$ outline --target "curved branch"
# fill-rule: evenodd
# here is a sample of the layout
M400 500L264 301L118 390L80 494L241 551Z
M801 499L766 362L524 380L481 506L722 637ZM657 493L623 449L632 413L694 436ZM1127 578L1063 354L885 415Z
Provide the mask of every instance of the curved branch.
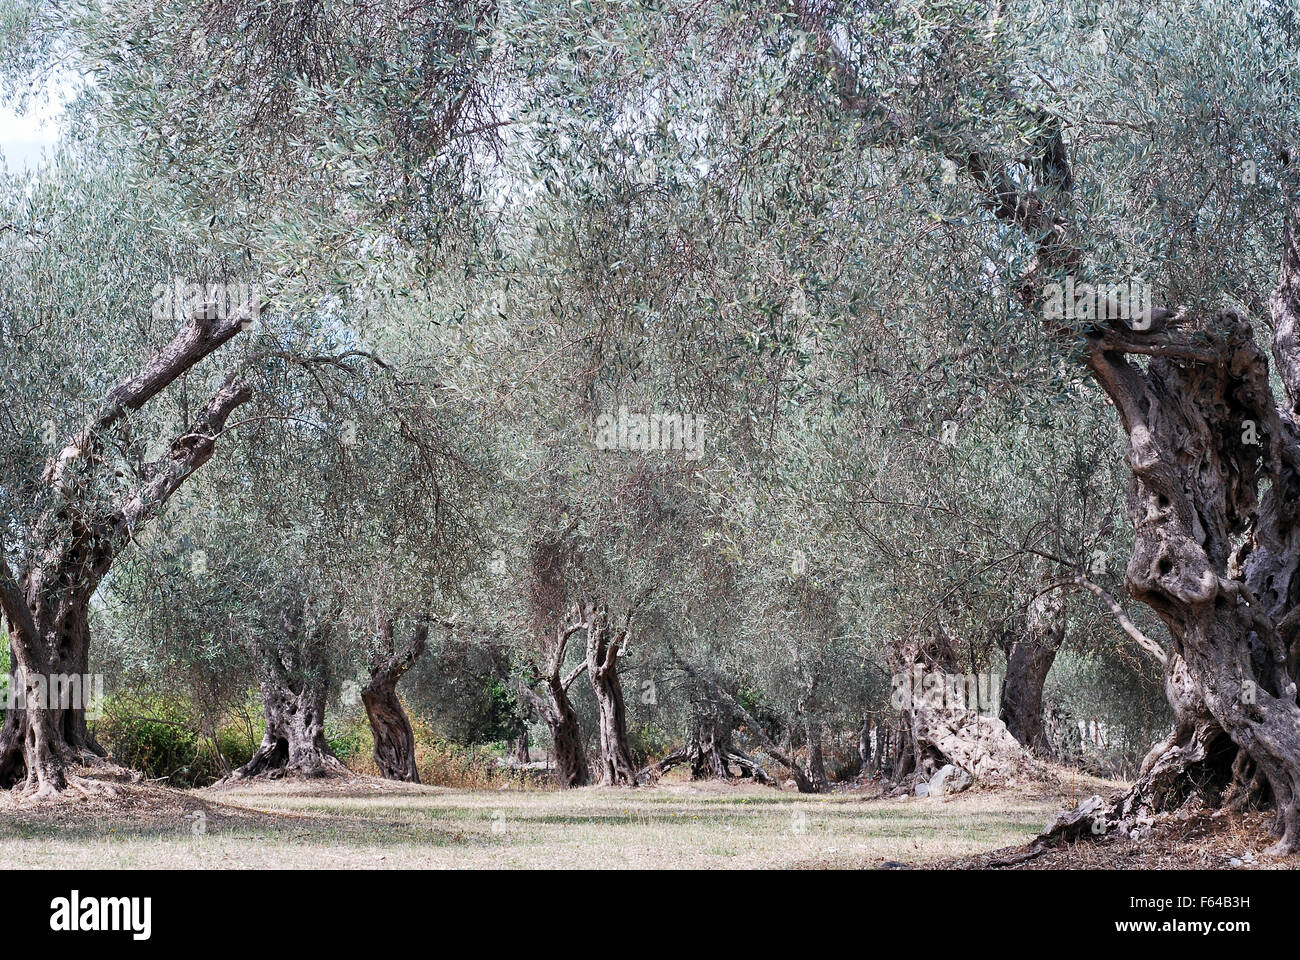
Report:
M1074 587L1087 590L1095 595L1106 605L1121 627L1138 645L1142 649L1151 656L1163 667L1168 665L1168 655L1160 644L1146 635L1129 617L1117 600L1103 587L1081 573L1072 578L1056 582L1044 589L1040 594L1063 587Z

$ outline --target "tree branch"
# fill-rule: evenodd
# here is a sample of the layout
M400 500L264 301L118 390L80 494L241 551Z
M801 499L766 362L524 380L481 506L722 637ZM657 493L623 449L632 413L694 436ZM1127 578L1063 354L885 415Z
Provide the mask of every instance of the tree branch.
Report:
M252 389L231 379L227 381L199 414L191 430L174 440L167 455L149 466L143 483L126 501L110 521L111 527L123 540L128 539L137 525L154 514L189 477L209 460L215 448L216 437L220 434L230 414L238 407L252 399Z
M1062 587L1070 586L1087 590L1099 598L1107 607L1127 634L1146 652L1163 666L1167 666L1168 656L1160 644L1146 635L1129 617L1117 600L1107 590L1084 575L1080 573L1071 579L1059 581L1050 585L1041 593Z
M67 441L59 454L48 461L43 476L45 483L59 484L69 464L81 457L94 454L99 436L129 413L138 410L181 376L233 338L252 317L255 306L246 305L226 320L212 319L210 308L197 309L188 324L134 376L120 383L110 390L94 419L81 431Z

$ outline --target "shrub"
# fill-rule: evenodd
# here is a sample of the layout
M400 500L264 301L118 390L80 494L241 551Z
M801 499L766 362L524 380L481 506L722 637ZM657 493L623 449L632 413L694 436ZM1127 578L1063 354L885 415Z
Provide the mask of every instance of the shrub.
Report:
M215 733L216 745L202 732L200 718L189 705L177 699L161 698L143 699L127 694L105 697L103 718L94 726L94 733L117 762L136 770L150 780L166 780L171 786L194 787L207 785L221 778L224 769L215 751L219 750L231 767L240 766L251 757L254 747L247 732L229 724L218 724Z
M498 789L507 785L519 787L538 785L536 777L502 766L499 762L509 748L507 742L490 745L462 745L443 736L428 722L418 718L412 718L415 746L416 766L422 784L467 789ZM380 776L373 759L373 738L367 722L362 718L329 740L332 746L337 742L343 749L334 751L353 771L372 776Z

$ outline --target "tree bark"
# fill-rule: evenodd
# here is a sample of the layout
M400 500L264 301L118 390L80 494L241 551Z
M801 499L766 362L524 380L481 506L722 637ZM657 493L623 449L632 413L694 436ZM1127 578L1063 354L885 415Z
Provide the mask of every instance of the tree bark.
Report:
M585 744L583 740L577 716L567 696L567 686L557 681L547 683L551 699L551 713L545 713L552 737L556 765L561 788L565 789L589 785L591 779Z
M586 632L586 654L587 672L598 702L600 724L601 775L603 786L619 785L636 786L637 771L631 757L627 734L625 702L617 670L618 656L628 637L628 630L615 631L610 627L606 608L602 603L586 606L583 612Z
M1199 684L1179 655L1168 660L1165 684L1167 696L1176 717L1170 734L1150 750L1131 789L1114 793L1108 798L1094 795L1075 808L1059 815L1040 835L1023 858L1033 856L1062 841L1100 837L1115 832L1129 834L1149 826L1155 816L1175 810L1193 799L1209 809L1220 806L1236 784L1242 787L1241 803L1256 799L1261 784L1244 765L1242 752L1209 713L1199 691Z
M894 672L894 686L890 704L900 712L901 724L892 779L899 782L928 780L942 765L953 764L966 772L975 780L993 784L1011 781L1031 771L1031 758L998 717L984 716L971 700L979 700L978 678L958 670L953 640L941 627L927 635L895 639L887 649Z
M52 687L50 677L77 677L77 686L83 690L88 680L88 598L66 597L52 616L44 606L48 595L36 601L33 622L49 626L37 627L40 643L28 646L11 633L11 690L22 692L22 705L6 711L0 734L0 786L9 787L22 782L25 790L47 795L67 787L65 768L70 765L94 763L105 755L87 729L84 697L60 698Z
M735 778L730 768L738 768L740 778L747 778L763 784L773 784L772 779L760 765L734 745L731 734L734 727L734 715L714 702L696 702L685 744L667 756L638 773L638 781L647 782L657 779L675 766L685 763L690 765L692 780L720 779L731 780Z
M552 638L541 646L548 651L545 673L532 663L532 682L544 684L546 696L542 696L529 684L521 681L517 683L520 694L544 720L551 734L559 784L562 790L589 785L590 773L586 752L577 716L568 695L569 686L589 667L585 661L565 677L561 675L570 638L585 626L582 620L556 628Z
M1064 608L1058 594L1043 594L1030 603L1024 635L1012 642L1006 653L1007 665L1000 697L1000 717L1013 737L1034 754L1043 757L1051 756L1050 744L1045 733L1043 717L1043 689L1051 668L1064 640L1065 632Z
M325 739L326 704L330 678L328 649L333 617L314 623L306 599L299 595L282 612L282 634L275 642L259 638L252 641L262 674L260 683L266 726L262 742L250 760L231 774L231 781L259 777L276 779L290 773L313 778L331 775L347 775L347 767L333 755Z
M864 721L859 733L858 747L859 767L859 777L870 777L872 768L871 727L871 720L868 716Z
M870 760L869 772L874 777L883 775L887 759L890 734L889 725L881 718L876 718L871 721L874 729L874 746Z
M1099 336L1093 344L1090 362L1097 378L1116 404L1128 435L1132 480L1129 508L1136 538L1125 580L1132 595L1152 606L1167 626L1186 669L1190 698L1245 751L1268 783L1278 811L1276 853L1294 853L1300 840L1300 711L1292 678L1293 639L1283 627L1296 605L1297 519L1294 512L1300 467L1295 426L1277 413L1268 389L1268 363L1252 339L1250 328L1232 315L1220 315L1219 332L1207 339L1212 359L1196 361L1153 358L1143 371ZM1244 422L1255 424L1265 448L1256 450L1242 443ZM1258 484L1267 477L1274 482L1257 502Z
M814 792L823 793L829 791L830 787L829 781L825 768L820 725L805 717L803 726L808 752L807 776Z
M414 783L420 782L416 764L414 731L396 691L397 683L426 649L429 626L423 622L417 627L411 645L399 655L393 643L393 625L390 619L381 625L380 637L382 645L371 665L371 675L361 694L373 734L373 758L383 778Z
M333 754L325 740L324 729L326 694L322 686L311 684L297 692L273 681L263 681L261 688L267 729L261 743L250 760L235 771L230 779L237 780L259 777L275 779L291 773L313 778L336 774L346 774L346 768Z
M108 467L100 453L109 430L123 428L127 417L236 335L249 317L245 312L218 321L202 308L168 345L156 354L137 375L120 383L108 393L95 416L48 461L41 480L54 502L24 534L24 568L16 580L0 559L0 609L8 626L11 646L11 684L25 693L25 703L36 704L41 690L62 678L77 677L88 683L90 599L117 557L138 529L156 514L181 485L208 461L232 411L252 397L250 388L229 379L160 459L143 467L138 485L118 502L104 502L101 492ZM67 708L51 702L42 708L8 710L0 734L0 789L21 784L24 793L42 798L67 788L69 766L99 762L105 753L88 733L84 703Z

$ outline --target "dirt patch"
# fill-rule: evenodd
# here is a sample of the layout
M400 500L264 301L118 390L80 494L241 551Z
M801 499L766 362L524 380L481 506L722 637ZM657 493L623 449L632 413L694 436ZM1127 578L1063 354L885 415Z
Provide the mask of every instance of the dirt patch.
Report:
M48 831L52 829L97 828L112 822L114 831L133 832L154 832L162 830L182 830L196 822L202 822L205 829L239 825L268 820L265 815L239 807L212 802L194 793L136 779L117 770L96 767L73 769L71 788L56 796L37 799L20 797L18 791L0 792L0 817L7 829Z
M1252 813L1243 815L1196 813L1186 816L1173 815L1155 822L1146 836L1135 838L1120 835L1081 840L1061 845L1022 862L1002 866L1001 862L1027 852L1033 844L1005 848L969 857L936 862L927 866L938 869L1115 869L1136 870L1159 869L1294 869L1300 866L1300 858L1269 858L1261 852L1275 841L1267 828L1268 814Z
M388 780L363 774L335 775L312 778L294 773L274 778L261 777L228 781L194 791L195 795L220 797L224 794L234 793L243 796L306 796L326 798L347 797L368 797L378 795L418 795L448 789Z

